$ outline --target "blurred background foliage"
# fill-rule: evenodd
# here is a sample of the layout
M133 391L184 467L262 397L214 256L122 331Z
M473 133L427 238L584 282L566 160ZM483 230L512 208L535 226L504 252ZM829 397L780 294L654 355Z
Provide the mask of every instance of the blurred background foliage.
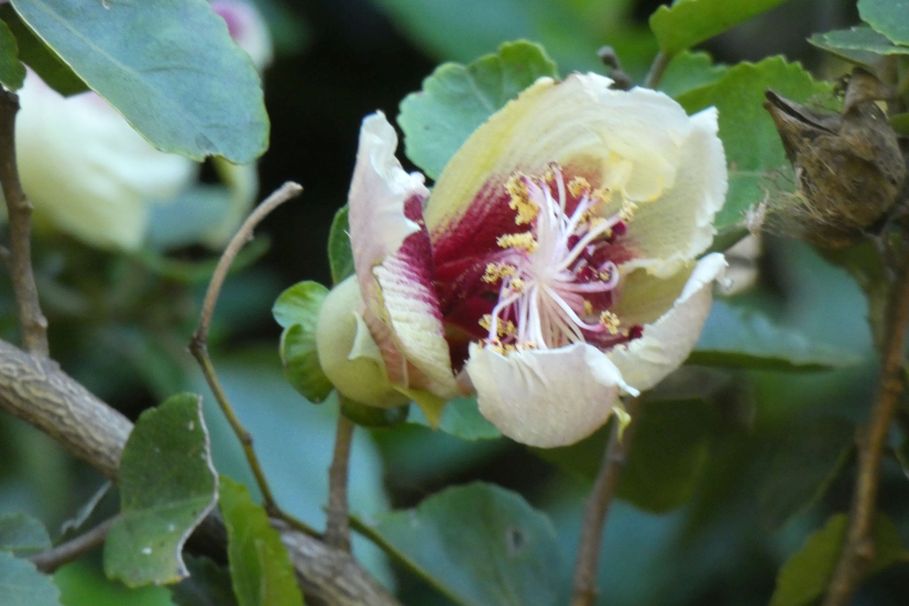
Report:
M661 2L644 0L256 0L275 38L275 60L265 75L266 101L272 124L270 149L259 163L260 191L267 193L289 178L304 184L304 195L279 211L259 231L268 245L252 245L242 265L229 279L216 314L210 346L230 397L250 430L281 505L312 525L320 526L337 402L311 407L283 380L277 350L278 328L268 311L279 292L303 278L331 283L325 250L331 216L345 202L361 118L378 108L395 117L401 98L416 90L441 60L467 61L495 50L502 41L525 38L542 43L563 71L602 69L595 52L605 43L614 47L627 73L639 81L657 49L646 19ZM860 361L844 369L812 372L739 371L723 374L714 397L667 411L655 406L651 424L661 440L657 449L639 448L656 463L628 477L622 499L610 512L601 567L602 602L617 605L767 604L780 567L832 513L846 511L851 487L853 422L865 419L875 371L863 295L845 273L829 265L805 245L767 237L756 286L730 303L763 311L808 337L842 347ZM170 252L105 253L48 231L36 243L36 264L51 331L52 354L71 375L132 418L178 390L202 392L217 470L255 487L238 446L214 406L186 349L215 253L200 245L179 246ZM483 479L516 491L551 517L559 537L562 595L567 595L584 498L600 457L601 434L567 456L536 453L500 438L464 440L411 421L392 429L358 430L351 477L353 510L366 521L391 507L411 507L445 487ZM65 455L49 438L3 414L0 427L0 512L36 512L56 538L61 525L104 484L99 475ZM851 0L793 0L703 45L717 62L732 63L782 53L821 76L836 77L846 69L805 42L809 35L858 22ZM56 573L66 605L170 604L170 593L160 588L129 591L105 580L93 556ZM451 602L411 572L390 563L376 547L361 539L355 547L370 569L397 588L404 603L432 606ZM881 504L905 537L909 530L906 476L894 455L884 465ZM904 605L909 586L906 564L893 567L864 586L856 604ZM12 339L16 328L8 280L0 282L0 335ZM99 520L117 510L115 497L106 495L93 515ZM667 492L648 500L646 486L657 479ZM202 182L216 182L216 166L202 166Z

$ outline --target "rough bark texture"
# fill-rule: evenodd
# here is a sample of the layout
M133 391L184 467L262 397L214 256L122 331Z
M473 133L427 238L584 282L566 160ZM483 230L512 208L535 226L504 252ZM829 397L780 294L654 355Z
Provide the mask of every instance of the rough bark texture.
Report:
M85 461L109 478L116 480L120 457L133 424L120 413L103 402L61 370L55 362L42 356L31 355L0 339L0 408L40 429L52 437L74 456ZM290 552L299 578L309 603L324 604L330 606L393 606L399 603L345 552L328 546L319 540L288 528L283 522L273 520ZM227 536L219 519L210 515L198 529L199 541L223 553Z

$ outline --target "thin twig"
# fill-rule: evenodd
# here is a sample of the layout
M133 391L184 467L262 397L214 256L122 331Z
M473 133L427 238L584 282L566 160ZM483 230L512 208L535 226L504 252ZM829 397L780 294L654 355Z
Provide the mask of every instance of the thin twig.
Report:
M350 533L348 509L348 477L350 454L355 425L352 421L339 411L333 455L329 471L329 495L325 541L329 545L345 551L350 551Z
M289 524L302 532L317 536L317 532L306 524L283 511L278 505L269 485L253 445L253 438L240 421L224 391L208 352L207 343L211 320L225 279L235 258L244 245L252 238L255 227L277 207L295 197L302 191L302 186L288 181L262 202L250 215L229 242L214 271L202 305L199 324L189 344L189 349L198 362L208 384L223 414L240 442L247 460L263 497L265 510L270 514L283 519Z
M881 462L892 419L904 389L903 365L904 361L904 346L909 325L909 268L905 268L891 295L885 329L886 340L882 349L882 363L879 392L866 433L860 440L858 470L846 538L823 604L827 606L847 606L875 556L873 532Z
M29 558L38 570L48 574L52 573L58 568L78 558L84 554L103 544L110 528L117 517L113 517L99 524L88 531L64 543Z
M198 328L193 337L193 342L200 341L206 343L212 318L223 284L236 256L246 243L252 239L254 231L258 224L279 206L296 197L302 192L302 186L293 182L286 182L263 201L259 206L255 208L230 241L224 251L214 271L203 301Z
M15 129L19 103L17 95L0 89L0 182L7 207L10 230L10 271L24 347L31 354L48 356L47 321L41 310L31 259L31 205L23 192L17 167Z
M655 56L644 82L644 87L653 89L657 87L671 59L671 56L661 51Z
M619 439L619 421L615 418L611 436L602 461L592 492L587 501L575 566L571 606L591 606L595 603L598 591L597 586L598 561L600 552L604 526L609 508L614 498L634 429L634 421ZM632 400L628 403L627 411L634 418L637 411L637 400Z

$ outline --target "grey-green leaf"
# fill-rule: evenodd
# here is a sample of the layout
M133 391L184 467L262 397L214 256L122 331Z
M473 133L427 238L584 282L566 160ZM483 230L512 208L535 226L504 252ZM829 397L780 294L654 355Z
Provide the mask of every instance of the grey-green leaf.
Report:
M501 437L501 432L480 413L478 407L476 398L454 398L446 404L442 412L442 417L437 429L446 433L468 441L495 439ZM431 427L423 412L417 407L413 407L414 411L409 421L415 424Z
M175 583L188 574L181 555L183 545L192 531L214 506L217 493L217 479L211 462L208 433L202 418L200 396L186 393L173 396L157 407L143 412L128 439L121 459L120 470L121 515L111 528L104 549L104 568L108 577L120 580L128 586Z
M0 594L4 606L60 606L60 592L49 577L38 572L33 564L26 560L17 558L9 553L0 551Z
M792 516L804 510L819 500L844 466L853 447L855 425L838 417L813 417L805 420L789 420L781 434L765 440L758 462L760 476L754 488L762 521L771 530L781 526Z
M767 317L756 311L745 310L722 301L715 301L697 344L688 359L689 363L714 366L738 367L783 370L817 370L841 367L857 364L862 360L855 353L829 345L812 342L793 329L776 325Z
M744 62L730 68L715 83L681 94L677 100L691 113L713 105L719 109L719 133L723 142L729 166L730 188L724 208L717 214L716 225L719 230L742 221L746 210L767 197L766 177L785 163L785 153L773 122L763 107L765 91L771 89L788 98L801 102L810 101L828 108L834 103L831 84L815 81L801 65L788 62L781 57L772 57L755 64Z
M51 541L43 524L36 519L23 513L0 514L0 551L8 551L15 555L26 556L43 551L51 547Z
M859 15L865 22L897 44L909 45L909 4L909 0L858 0Z
M18 46L14 35L7 24L4 22L0 21L0 83L7 89L13 91L18 90L22 86L25 76L25 68L19 59L19 55Z
M269 129L259 77L249 58L231 39L224 21L213 10L207 0L157 0L153 2L73 2L69 0L13 0L13 6L30 27L92 88L117 108L134 128L159 149L199 160L211 155L219 155L237 163L248 163L266 151Z
M865 64L872 64L883 55L909 55L909 46L902 46L895 44L884 35L867 26L857 26L849 29L832 31L813 35L808 41L812 44L848 60Z
M328 257L333 284L338 284L349 276L354 274L355 270L349 234L348 208L346 204L338 210L334 216L330 228L328 240Z
M310 281L303 281L285 290L276 301L273 308L273 314L277 322L285 328L282 334L279 349L286 378L305 398L316 403L323 401L334 388L322 370L318 357L316 342L316 332L319 313L328 291L323 285Z
M421 91L407 96L401 103L398 122L405 135L406 155L430 177L437 178L448 161L475 129L494 113L539 78L544 76L555 77L557 73L555 64L540 46L526 41L504 43L496 53L484 56L466 66L454 63L447 63L440 66L425 80Z
M30 30L9 4L0 7L0 17L9 28L15 37L18 48L18 55L21 61L38 74L45 83L62 95L67 96L83 92L88 89L86 85L58 55L53 51Z
M228 534L228 557L233 588L239 606L302 606L303 600L289 556L281 541L279 533L272 527L265 511L252 500L245 486L222 475L219 501Z
M520 495L494 485L475 483L447 489L426 499L414 509L390 512L382 515L364 530L392 555L456 603L467 606L548 606L560 603L560 557L553 526L545 515L533 509Z
M710 430L714 423L714 409L703 400L691 400L644 401L636 418L628 459L620 480L617 496L644 510L655 512L665 512L681 505L689 499L695 488L709 451Z
M829 518L825 527L810 536L803 547L786 561L778 575L775 589L769 606L806 606L812 603L822 595L826 588L845 538L848 520L846 514L837 514ZM874 537L874 559L867 573L869 575L876 573L897 561L903 553L898 531L890 520L880 513L875 520Z
M784 0L676 0L671 6L661 5L650 17L649 21L651 29L659 42L662 51L670 55L693 46L721 33L746 20L781 4Z

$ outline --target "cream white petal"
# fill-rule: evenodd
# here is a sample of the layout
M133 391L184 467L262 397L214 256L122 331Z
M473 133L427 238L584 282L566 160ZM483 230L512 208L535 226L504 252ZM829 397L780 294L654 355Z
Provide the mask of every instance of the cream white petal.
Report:
M366 304L365 319L382 352L390 379L403 388L415 387L427 389L443 396L455 393L455 385L448 348L430 275L431 259L428 236L420 233L419 211L408 213L404 207L428 196L422 174L405 172L396 157L397 137L393 128L380 111L363 120L357 161L349 196L351 241L358 282Z
M149 201L171 199L196 175L197 166L187 159L155 150L104 100L92 92L65 98L49 88L35 73L29 72L19 95L22 108L17 118L17 149L20 173L24 191L35 206L37 219L73 235L92 245L107 248L135 249L141 244L146 230Z
M643 335L625 345L616 347L606 354L620 371L623 378L631 386L642 391L651 388L685 361L697 341L712 304L713 284L723 273L727 264L722 254L713 253L699 260L685 282L673 304L659 317L643 326ZM678 281L678 275L667 281L651 278L654 301L662 301ZM631 315L629 301L621 301L617 308L620 318L625 322ZM642 280L634 294L635 299L646 300L648 281Z
M587 176L596 185L608 185L630 200L642 202L656 199L675 183L684 143L693 127L681 106L663 93L637 88L630 91L613 90L611 79L595 74L573 74L560 83L543 77L492 116L472 134L443 170L427 206L426 223L432 234L449 229L475 208L497 203L506 179L515 171L540 174L552 162L557 162L571 172Z
M490 348L472 344L466 370L477 393L480 412L505 435L524 444L545 448L569 445L585 438L606 422L615 407L620 407L619 395L622 391L635 392L626 386L618 369L604 354L592 346L581 344L550 350L528 350L503 355Z
M398 142L394 129L381 112L377 112L364 119L361 128L356 163L348 197L350 232L353 254L361 289L365 297L372 291L371 278L372 268L380 264L386 257L395 253L410 234L420 231L419 225L405 216L405 202L413 196L424 197L428 195L423 176L418 173L406 173L395 155Z
M416 386L443 397L453 397L457 389L437 298L433 287L425 270L425 266L405 248L400 253L390 257L373 272L380 287L387 321L393 333L397 347L404 359L418 371L418 376L406 376L401 383L404 387Z
M715 234L713 223L714 216L723 206L727 189L727 175L724 151L718 133L716 108L709 108L691 117L690 122L692 129L683 144L681 158L674 184L653 202L639 205L628 225L628 238L635 252L635 259L628 264L628 268L643 267L654 274L665 277L675 273L685 264L705 251L711 243Z

